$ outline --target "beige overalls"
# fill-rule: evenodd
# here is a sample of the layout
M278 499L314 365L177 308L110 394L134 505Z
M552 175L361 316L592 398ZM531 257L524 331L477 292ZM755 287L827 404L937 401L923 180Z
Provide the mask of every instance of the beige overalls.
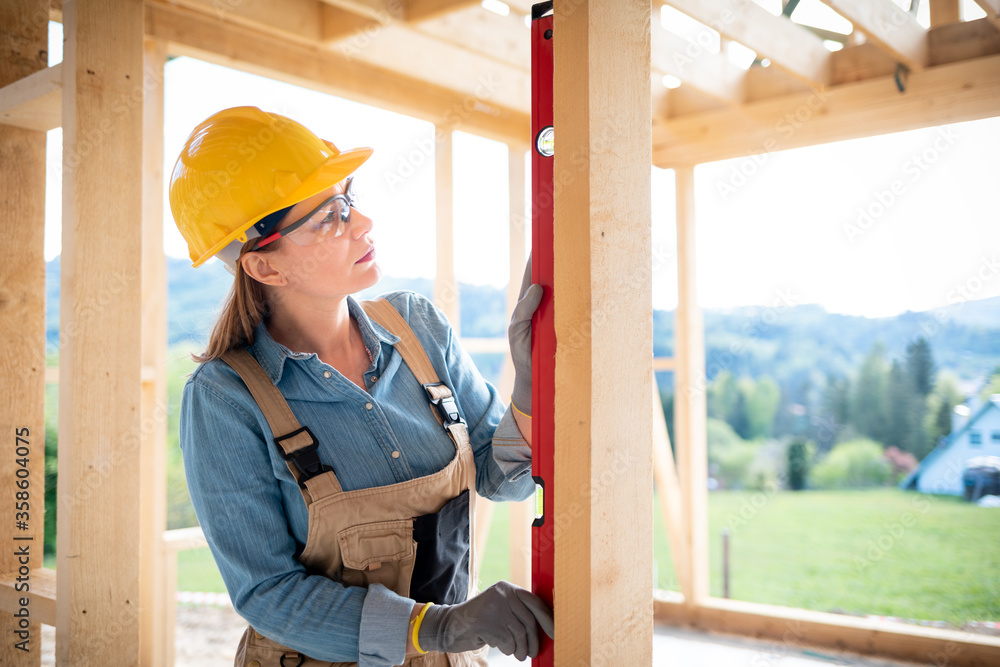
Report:
M430 411L451 437L457 450L449 464L436 473L393 484L344 492L332 468L319 462L312 433L298 423L286 401L251 354L244 349L230 351L221 357L242 376L263 413L292 473L299 484L308 510L309 524L306 546L298 558L310 574L324 575L347 586L363 586L378 582L400 595L422 602L430 601L452 582L446 596L453 603L478 594L473 529L475 523L476 469L466 425L460 420L450 389L439 381L426 353L408 325L388 301L380 298L361 302L368 316L402 339L394 346L428 394ZM248 626L238 646L234 667L349 666L357 663L319 661L268 639ZM406 659L404 665L435 667L457 666L486 667L488 645L474 651L452 654L432 652ZM452 532L444 537L459 543L418 555L417 529L437 533L444 530L449 512ZM454 552L466 550L467 555L455 561ZM386 640L400 642L403 638L393 637ZM414 580L415 567L420 575Z

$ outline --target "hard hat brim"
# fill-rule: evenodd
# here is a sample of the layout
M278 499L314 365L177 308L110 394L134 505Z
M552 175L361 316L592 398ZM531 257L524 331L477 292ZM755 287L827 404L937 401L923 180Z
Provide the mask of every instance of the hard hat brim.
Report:
M247 241L245 232L260 220L269 214L309 198L340 182L359 168L374 153L371 147L363 147L340 152L335 156L330 158L310 175L295 189L259 215L249 220L209 249L191 265L197 268L233 241L239 239L243 242ZM327 145L336 150L329 142L324 141Z

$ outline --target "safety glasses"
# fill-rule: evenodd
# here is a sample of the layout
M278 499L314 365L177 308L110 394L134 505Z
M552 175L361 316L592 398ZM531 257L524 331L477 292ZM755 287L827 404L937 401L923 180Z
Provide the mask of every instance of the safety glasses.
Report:
M286 235L289 240L300 246L307 246L331 238L336 238L345 233L350 223L352 207L356 202L358 196L353 186L353 176L346 179L344 194L337 194L325 200L304 217L281 230L271 234L259 241L254 249L258 249Z

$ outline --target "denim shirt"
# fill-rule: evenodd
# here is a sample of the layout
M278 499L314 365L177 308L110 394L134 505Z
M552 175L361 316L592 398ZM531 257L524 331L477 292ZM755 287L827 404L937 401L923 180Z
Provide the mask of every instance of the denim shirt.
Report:
M236 611L264 636L319 660L357 662L361 665L398 665L404 661L407 625L414 602L377 583L367 588L343 585L324 576L308 574L296 557L305 547L309 518L301 492L278 448L264 416L239 375L218 358L197 367L183 387L180 420L180 444L192 503ZM454 457L455 445L428 409L427 395L393 346L401 339L369 318L356 299L347 296L348 312L355 318L373 362L364 375L366 392L313 353L294 352L273 340L261 322L248 349L282 393L299 422L315 432L321 462L333 466L344 491L391 484L438 472ZM530 450L496 388L484 379L455 336L446 317L426 297L410 291L394 291L383 295L404 317L426 351L439 379L450 387L469 430L476 468L476 492L494 501L523 500L533 493Z

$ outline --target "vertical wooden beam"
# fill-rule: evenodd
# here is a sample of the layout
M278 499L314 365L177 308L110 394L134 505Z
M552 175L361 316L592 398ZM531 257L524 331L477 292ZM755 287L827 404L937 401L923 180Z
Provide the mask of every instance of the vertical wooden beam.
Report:
M173 627L165 623L166 605L174 604L174 599L163 599L164 554L162 538L166 527L166 348L167 342L166 305L166 263L163 246L163 87L166 44L159 40L147 39L144 44L142 178L143 195L142 240L142 320L141 353L143 369L152 369L149 379L142 384L141 416L142 420L141 511L141 594L142 598L141 635L142 665L152 667L173 664Z
M518 299L520 285L527 259L525 206L526 176L525 159L528 146L520 143L509 143L508 148L509 230L509 280L507 292L507 313L512 312ZM534 499L533 495L526 500L510 504L509 541L510 581L524 588L531 589L531 525L533 517ZM505 379L501 387L505 400L509 400L513 385L513 367L509 354L504 366Z
M0 390L2 439L0 446L0 485L2 489L0 573L16 573L15 583L31 585L31 571L43 566L44 513L45 369L46 365L44 227L46 133L9 126L0 126L0 212L7 250L5 260L0 265ZM19 0L0 4L0 88L47 67L48 3L35 0ZM19 607L0 614L0 664L15 666L40 665L41 650L41 627L33 604L35 587L17 598ZM22 651L14 644L24 641Z
M687 560L679 570L691 579L681 582L688 605L700 605L708 595L707 483L706 381L703 319L696 292L694 177L693 166L676 168L677 251L678 257L678 303L675 326L675 432L681 490L686 517L687 544L682 554Z
M453 194L453 145L452 130L447 126L437 126L435 134L436 141L435 152L436 232L436 274L434 284L434 302L447 316L456 332L460 332L459 292L455 274L454 259L454 217Z
M650 665L652 658L652 451L651 434L652 348L650 168L651 155L650 94L650 4L648 0L554 1L554 125L558 137L553 171L563 187L555 187L553 304L557 346L555 362L554 557L555 665Z
M929 6L930 12L930 24L932 28L951 23L959 22L961 20L960 11L960 4L959 0L930 0Z
M62 7L65 30L63 81L63 248L61 269L59 451L57 566L57 663L69 665L140 664L140 431L142 202L143 80L143 4L137 0L77 0Z
M683 502L673 453L671 449L667 425L654 375L653 394L653 467L658 497L671 550L675 573L685 598L691 597L691 578L688 570L690 559L688 551L687 528Z

